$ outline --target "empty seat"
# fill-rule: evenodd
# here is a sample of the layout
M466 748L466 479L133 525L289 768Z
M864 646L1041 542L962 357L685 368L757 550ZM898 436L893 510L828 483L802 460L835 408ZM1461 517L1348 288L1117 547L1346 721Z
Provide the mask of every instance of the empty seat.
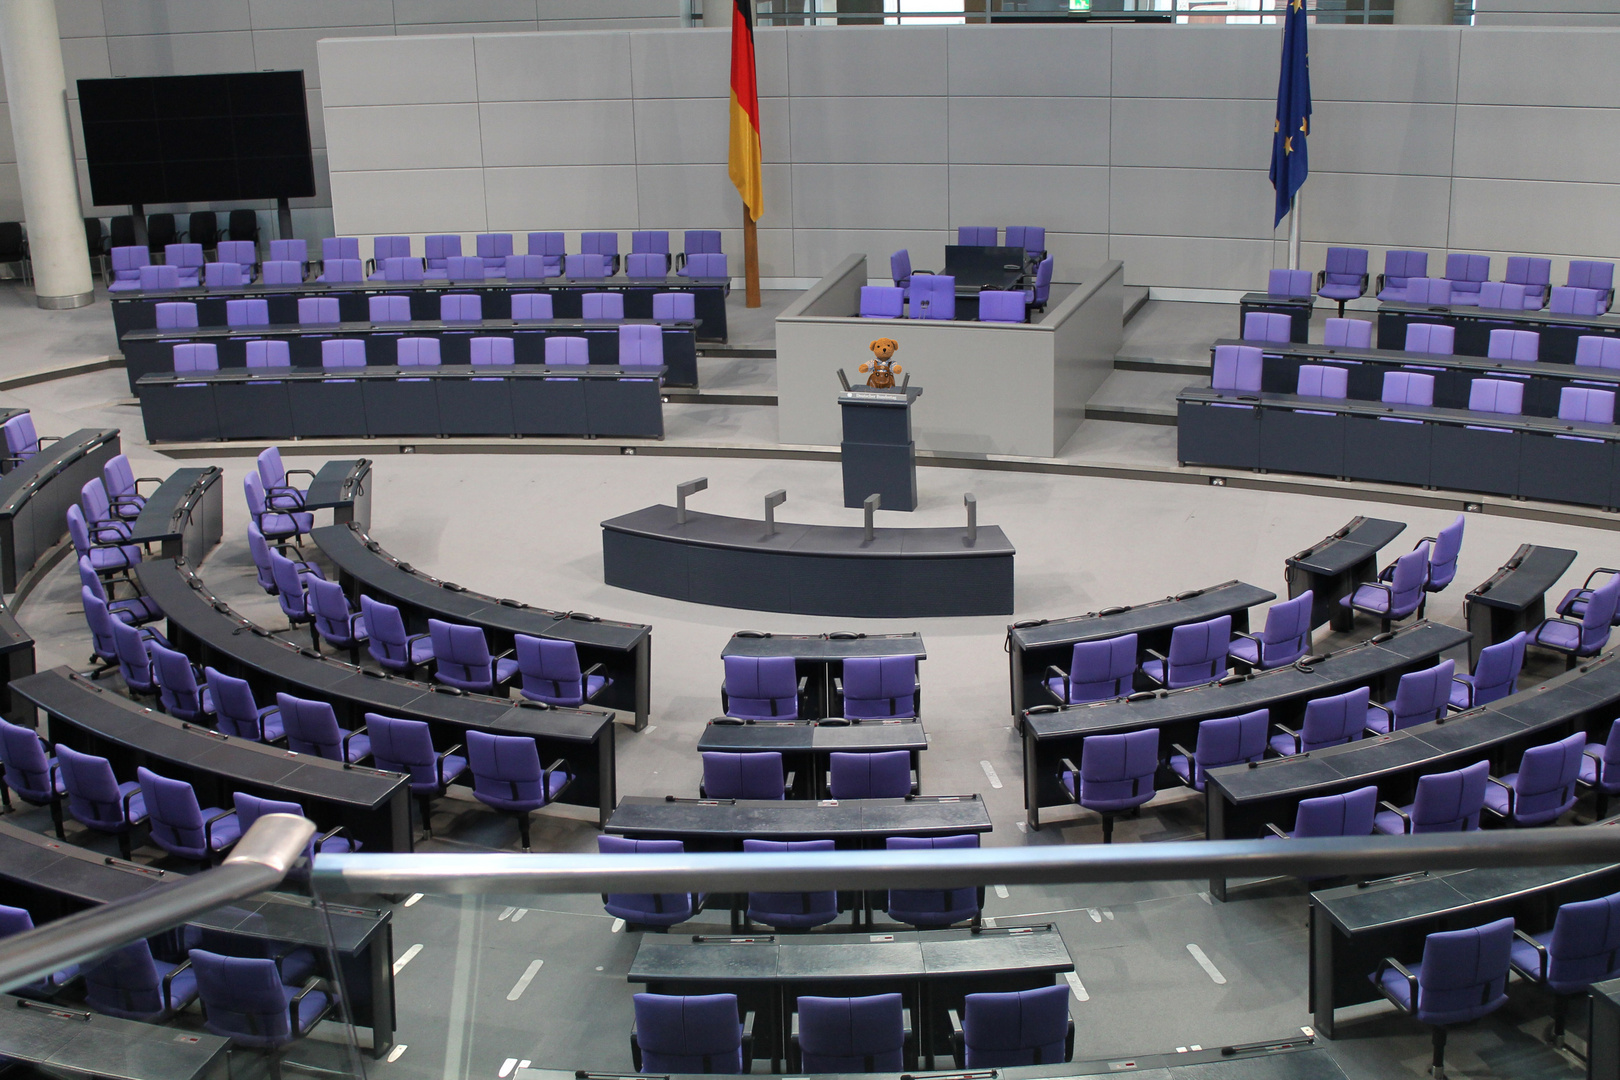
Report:
M518 664L504 653L497 657L491 656L484 630L479 627L452 624L436 619L429 619L429 629L435 660L434 676L437 681L462 690L491 694L504 693L506 684L518 676Z
M482 320L481 297L475 294L445 294L440 297L440 320L447 322L476 322Z
M1308 651L1311 643L1311 619L1314 594L1308 590L1296 597L1273 604L1268 610L1264 629L1258 636L1239 631L1234 634L1228 652L1231 657L1248 668L1269 669L1292 663ZM1343 396L1341 381L1340 394L1327 396Z
M1139 670L1152 682L1170 690L1212 681L1224 675L1228 669L1227 652L1231 638L1231 615L1225 615L1212 619L1174 627L1167 657L1151 649L1145 650L1156 659L1142 662Z
M1483 807L1490 763L1482 761L1459 770L1426 775L1418 780L1414 803L1399 808L1385 801L1381 804L1384 808L1375 815L1374 826L1376 832L1393 835L1439 832L1469 831L1479 829L1479 816Z
M1492 359L1505 360L1522 363L1533 363L1538 360L1539 350L1539 334L1534 331L1498 328L1490 330L1487 356Z
M1451 296L1450 303L1455 306L1478 306L1481 284L1489 280L1490 264L1489 256L1477 254L1453 253L1447 255L1445 277L1450 284Z
M173 267L177 270L177 279L181 287L196 287L200 282L203 267L206 261L202 245L193 243L166 244L165 251L165 265Z
M1307 702L1304 718L1299 730L1295 731L1280 724L1272 725L1278 733L1270 738L1269 747L1282 757L1308 752L1359 740L1366 725L1370 695L1369 687L1360 687L1344 693L1313 699Z
M466 756L456 753L463 748L460 743L441 753L433 745L430 726L425 722L391 717L369 712L364 715L365 727L372 744L373 764L380 769L407 774L412 795L418 800L424 832L431 836L431 803L434 798L444 795L448 786L469 768Z
M1378 791L1377 786L1366 786L1347 793L1301 800L1297 808L1294 830L1285 832L1269 822L1267 827L1273 837L1285 839L1303 839L1327 837L1362 837L1372 834Z
M1620 370L1620 337L1584 335L1577 338L1575 364L1579 366L1607 368L1613 370Z
M369 321L373 323L394 323L411 321L410 301L408 297L397 295L373 295L368 298L368 309Z
M663 292L654 294L652 298L653 308L652 316L654 320L665 321L693 321L695 317L695 295L689 292Z
M702 894L688 893L668 894L605 894L601 897L607 913L624 921L627 931L646 927L666 928L689 920L702 909L705 898ZM686 850L681 840L639 840L616 836L598 836L597 841L599 854L681 854Z
M149 817L149 837L152 842L170 854L211 866L216 858L230 849L241 836L241 826L234 812L216 806L202 807L192 786L186 782L161 776L142 766L136 769Z
M562 707L578 707L590 701L612 684L612 680L599 673L601 663L592 664L588 669L582 668L575 642L515 634L514 651L521 677L520 692L524 698Z
M1378 278L1378 300L1401 302L1407 300L1407 290L1411 280L1426 277L1428 253L1408 250L1388 250L1385 255L1384 271Z
M1534 826L1551 824L1574 807L1576 799L1576 786L1587 736L1583 730L1558 741L1525 749L1518 770L1498 779L1493 777L1486 790L1484 807L1496 816L1518 826Z
M910 654L875 657L850 657L843 662L841 674L834 677L834 693L839 703L839 715L853 719L912 718L919 714L920 683L917 677L917 658Z
M1401 675L1394 700L1387 703L1370 702L1367 711L1366 731L1376 735L1387 734L1421 724L1442 720L1447 715L1456 661L1446 658L1430 668Z
M1577 617L1568 595L1558 607L1571 609L1569 614L1560 613L1542 622L1531 635L1530 643L1565 655L1570 668L1580 659L1597 654L1607 643L1620 598L1620 574L1611 573L1608 582L1588 593Z
M306 240L294 238L271 240L269 246L270 260L281 261L291 261L301 264L308 264L308 245Z
M1054 665L1047 669L1042 683L1061 705L1081 704L1125 696L1130 693L1137 660L1138 637L1135 633L1101 640L1077 643L1073 646L1069 671L1065 672Z
M198 328L198 316L196 303L188 301L161 302L155 306L156 329L161 330L173 329L178 330Z
M574 779L566 761L560 758L548 766L542 766L537 744L531 737L496 735L470 730L467 735L469 767L473 776L475 798L489 806L514 816L519 826L521 847L527 853L530 849L530 813L551 804L564 793Z
M362 368L366 366L366 356L365 343L357 339L332 338L321 341L322 367L326 369L336 369L358 367Z
M514 340L509 337L474 337L469 340L469 359L472 366L512 366L515 361L515 351Z
M1525 301L1525 290L1523 286L1513 283L1488 281L1482 283L1478 297L1478 306L1482 308L1502 310L1524 310L1526 306Z
M519 321L549 320L553 318L552 296L548 293L519 293L511 295L512 319Z
M1347 397L1348 372L1343 368L1319 365L1302 364L1298 370L1296 389L1296 395L1343 400Z
M415 282L425 280L425 271L421 259L402 257L391 257L383 260L379 274L373 276L387 282Z
M323 264L339 260L361 260L358 237L328 237L321 240L322 252L321 260Z
M365 620L368 633L367 648L372 658L387 670L411 675L417 667L433 660L433 649L430 634L408 635L398 608L362 594L360 599L362 616Z
M178 373L208 371L217 371L219 368L216 345L212 343L190 343L173 346L173 359L174 371Z
M1597 290L1560 286L1554 286L1551 291L1549 311L1554 314L1562 314L1583 317L1596 317L1603 314L1606 310L1605 294ZM143 288L147 287L144 283L147 268L143 268Z
M987 322L998 322L1021 323L1026 322L1026 303L1024 293L1017 291L985 290L979 294L979 320Z
M1104 844L1111 843L1115 815L1135 809L1152 799L1155 793L1155 778L1159 765L1159 732L1156 727L1143 730L1112 735L1092 735L1083 740L1079 768L1065 758L1060 780L1069 796L1079 805L1101 814Z
M241 266L235 263L211 262L205 265L203 283L206 288L215 289L239 288L248 283L250 279Z
M121 857L127 860L131 853L130 833L147 819L147 810L140 783L136 781L118 782L107 758L81 753L66 746L57 746L56 751L61 780L67 799L66 812L81 824L97 832L116 836ZM134 628L115 623L115 632L140 636Z
M624 298L621 292L604 292L602 293L586 293L581 296L582 318L589 319L622 320L624 316Z
M1330 318L1325 321L1324 344L1330 347L1339 347L1359 349L1371 348L1373 324L1367 320L1340 318Z
M1275 297L1309 297L1313 296L1311 274L1306 270L1272 269L1268 274L1267 295Z
M268 326L270 322L268 300L260 298L230 299L226 303L227 325L231 327Z
M789 720L798 718L800 700L806 690L807 678L797 675L794 658L789 656L764 657L725 656L724 661L724 681L721 688L722 706L725 715L745 720Z
M400 337L396 343L396 366L440 366L440 339L424 337Z
M1525 979L1549 991L1554 997L1552 1042L1558 1046L1563 1035L1569 1003L1590 989L1593 983L1620 976L1620 893L1559 906L1551 932L1531 935L1517 929L1511 948L1511 966Z
M1026 265L1037 265L1046 258L1045 239L1045 228L1036 226L1006 226L1004 230L1004 245L1010 247L1020 247L1025 249Z
M424 252L427 271L433 276L446 277L448 258L462 256L461 236L455 235L436 234L425 236Z
M139 288L144 291L158 291L179 289L182 285L178 269L172 266L162 265L144 265L139 268L138 276Z
M1509 415L1521 415L1524 385L1521 381L1475 378L1470 381L1469 411Z
M721 279L729 278L728 257L722 252L702 253L688 253L684 264L678 272L682 276L690 278Z
M1205 790L1208 772L1213 769L1259 761L1266 751L1269 725L1269 709L1260 709L1237 716L1203 721L1198 726L1194 749L1189 752L1184 746L1172 745L1175 752L1168 757L1168 766L1184 783L1200 792Z
M663 329L657 325L630 324L618 326L618 364L624 367L655 367L664 364L663 345Z
M109 291L125 291L140 288L141 269L150 264L150 251L144 246L129 245L111 248L110 263L113 277L109 285Z
M1213 360L1211 385L1213 389L1241 393L1260 393L1263 364L1263 355L1261 349L1251 346L1220 345L1215 347Z
M1381 994L1407 1014L1432 1027L1432 1075L1444 1078L1444 1055L1448 1026L1484 1017L1505 1005L1514 919L1504 918L1477 928L1429 934L1425 940L1421 962L1408 968L1393 956L1385 959L1369 977Z
M719 230L687 230L684 234L684 250L677 258L677 266L681 266L694 255L717 255L722 253L722 238Z
M565 237L562 232L532 232L527 235L527 255L541 258L542 276L556 276L562 272L564 258L566 254Z
M503 267L496 273L510 281L539 280L549 276L545 260L542 256L525 254L510 254L505 257Z
M1559 419L1608 425L1614 423L1615 392L1593 388L1565 387L1560 389Z
M276 698L290 751L356 765L371 756L371 742L363 725L355 730L342 729L338 724L332 705L328 702L304 699L279 691Z
M763 923L777 929L804 930L830 922L838 916L838 893L832 889L807 892L748 892L746 900L746 921ZM764 852L831 851L835 849L833 840L772 841L749 838L743 841L743 851L748 852Z
M1487 647L1480 652L1473 674L1454 675L1450 695L1450 707L1459 710L1471 709L1517 693L1519 676L1522 669L1528 633L1521 631L1507 640Z
M373 266L380 272L389 258L409 259L411 255L409 236L376 236L373 240Z
M364 280L363 263L357 258L330 259L324 262L322 273L317 277L316 281L330 283L358 283Z
M1424 323L1408 323L1403 347L1406 352L1426 353L1433 355L1454 355L1454 345L1455 329L1448 325Z
M1568 267L1565 287L1580 289L1598 293L1600 310L1607 311L1612 303L1614 292L1614 264L1610 262L1583 260L1571 260Z
M1325 268L1317 276L1316 286L1318 295L1337 302L1341 318L1347 302L1364 296L1368 287L1368 251L1364 249L1343 247L1328 247L1326 254Z
M793 784L794 773L784 773L781 753L775 752L703 752L703 778L700 782L699 790L701 798L732 799L783 800Z
M240 267L246 280L251 280L255 265L259 262L258 250L254 243L244 240L225 240L218 243L216 255L219 262L228 264L233 263Z
M544 364L553 366L584 365L589 363L587 339L583 336L561 335L552 335L545 338L544 353Z
M604 276L616 274L620 265L618 233L609 231L588 231L581 234L581 254L601 256L609 268Z
M808 1073L898 1073L907 1068L915 1068L916 1053L910 1020L900 992L856 997L823 997L804 995L797 998L795 1022L790 1037L790 1068Z
M983 889L968 886L957 888L892 889L888 891L884 910L893 919L912 926L927 929L941 929L967 920L979 926L983 904ZM887 837L884 849L891 851L974 849L980 848L980 837L975 834L925 838L915 837Z
M453 256L447 259L446 276L451 282L482 282L486 276L485 266L482 260L475 256Z
M1248 312L1244 317L1242 338L1247 341L1282 342L1290 341L1292 330L1292 321L1289 315L1273 312Z
M990 226L959 226L957 230L957 244L965 246L996 246L998 242L998 227Z
M1025 290L1025 299L1027 307L1031 310L1044 312L1049 298L1055 263L1053 257L1047 256L1037 265L1034 278L1030 288Z
M1518 285L1521 291L1521 309L1538 310L1546 304L1550 287L1551 259L1520 256L1510 256L1507 261L1504 283ZM1485 303L1482 286L1481 306L1492 306ZM1494 306L1505 307L1505 303Z
M741 1074L751 1072L755 1038L739 1019L738 1000L734 993L684 996L640 993L634 995L634 1021L631 1031L631 1056L636 1071L651 1073L716 1073Z
M1426 599L1424 585L1427 580L1430 543L1421 541L1415 549L1400 557L1382 572L1378 581L1358 584L1351 594L1339 600L1341 607L1376 615L1382 620L1382 629L1387 631L1393 621L1421 612Z
M880 752L835 752L828 755L829 796L834 799L903 798L916 793L916 785L913 781L910 752L905 750Z
M625 257L625 270L627 277L635 279L661 279L667 277L669 266L668 255L653 253L632 253Z
M261 269L263 285L292 285L299 284L304 280L305 264L289 260L271 260L264 263Z
M669 231L659 230L632 231L632 240L631 253L661 256L665 263L666 272L673 262L670 252Z
M505 271L506 258L514 253L513 235L508 233L487 233L474 236L476 257L482 261L485 275L503 275Z
M285 735L278 706L259 707L252 694L250 686L245 680L223 674L210 666L203 670L215 707L215 726L224 734L265 743L280 741Z
M603 279L611 276L610 261L600 254L579 253L566 255L564 267L564 276L570 279L580 280Z
M1452 283L1445 278L1412 278L1406 286L1404 300L1408 303L1432 306L1449 306L1452 301Z
M1057 985L1012 992L966 994L961 1021L951 1009L953 1054L957 1067L977 1070L1061 1063L1073 1059L1074 1024L1069 1015L1067 986Z
M1404 404L1429 407L1433 405L1434 376L1427 374L1401 371L1385 373L1382 384L1381 399L1386 404Z
M860 301L859 316L865 318L899 318L903 317L904 289L894 286L862 286L860 292Z

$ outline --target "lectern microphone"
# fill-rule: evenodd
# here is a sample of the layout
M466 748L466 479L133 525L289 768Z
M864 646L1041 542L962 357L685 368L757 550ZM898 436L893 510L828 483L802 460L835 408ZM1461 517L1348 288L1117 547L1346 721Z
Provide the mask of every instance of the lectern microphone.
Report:
M851 389L851 386L844 371L840 368L835 370L843 390L848 393Z
M764 514L768 534L775 535L777 531L774 516L774 508L785 502L787 495L785 489L779 489L767 494L764 498Z
M677 524L687 524L688 517L686 507L687 496L708 489L708 477L700 477L677 485L676 490L677 511L676 516Z

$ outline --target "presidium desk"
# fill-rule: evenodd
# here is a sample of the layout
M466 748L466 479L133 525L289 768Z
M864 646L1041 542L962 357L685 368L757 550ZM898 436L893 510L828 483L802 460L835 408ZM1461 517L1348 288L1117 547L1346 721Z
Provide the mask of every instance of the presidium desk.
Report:
M939 528L863 528L764 522L688 511L684 523L676 507L656 505L602 522L605 584L640 592L710 605L804 614L880 618L1011 614L1014 603L1014 549L999 527Z

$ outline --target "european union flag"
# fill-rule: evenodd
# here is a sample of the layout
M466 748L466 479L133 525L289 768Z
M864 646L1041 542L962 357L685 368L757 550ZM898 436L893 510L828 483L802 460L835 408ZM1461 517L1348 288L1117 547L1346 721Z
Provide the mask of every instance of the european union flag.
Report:
M1276 192L1274 228L1289 211L1294 194L1303 184L1308 174L1307 138L1312 109L1308 67L1307 18L1303 0L1287 0L1270 177Z

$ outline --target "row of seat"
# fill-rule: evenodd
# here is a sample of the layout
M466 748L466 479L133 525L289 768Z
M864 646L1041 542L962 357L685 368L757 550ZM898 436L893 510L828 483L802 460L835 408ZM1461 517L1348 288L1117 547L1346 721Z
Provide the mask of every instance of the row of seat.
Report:
M774 751L750 751L740 752L706 751L702 754L703 773L698 797L708 799L784 800L794 787L795 774L785 771L781 753ZM833 799L903 798L919 793L908 750L873 752L834 752L829 755L829 797Z
M215 211L199 211L188 214L185 230L180 230L176 214L170 213L153 213L146 216L147 244L154 249L162 249L171 244L188 240L212 251L222 242L246 242L256 245L261 237L257 211L249 209L237 209L229 212L224 230L220 229L219 216ZM135 218L130 215L118 215L111 218L105 232L100 218L87 216L84 220L89 251L92 256L104 255L111 248L135 245Z
M920 683L915 655L851 657L842 661L842 673L834 678L835 716L852 720L879 719L911 719L920 716ZM798 720L804 710L807 678L799 676L793 656L758 657L725 656L721 698L724 715L744 722Z
M270 325L268 301L259 297L226 301L227 325L236 329ZM156 329L181 331L199 328L197 304L190 301L167 301L155 305ZM695 316L695 298L690 292L666 292L653 294L653 320L658 321L692 321ZM332 297L300 297L297 304L299 326L335 325L341 322L338 299ZM412 322L409 297L397 295L379 295L368 297L369 322L392 324ZM482 320L482 298L476 294L447 294L440 296L440 322L476 322ZM548 293L522 293L511 295L513 321L548 321L553 319L553 297ZM624 320L624 297L620 292L582 294L582 319Z
M1549 309L1555 313L1595 317L1608 311L1614 301L1614 262L1571 259L1563 286L1551 286L1551 259L1522 256L1508 257L1504 278L1499 282L1490 281L1490 257L1482 254L1448 253L1443 276L1428 277L1428 252L1391 249L1385 253L1384 269L1373 290L1380 301L1527 310ZM1271 270L1267 278L1269 296L1309 298L1314 294L1338 302L1341 317L1346 303L1366 295L1369 289L1368 250L1358 248L1328 247L1324 269L1314 276L1306 270Z
M956 315L956 289L954 276L914 273L893 286L863 286L860 291L859 316L863 318L906 318L923 319L954 319ZM977 297L979 322L1027 323L1030 311L1043 311L1049 298L1053 270L1052 259L1041 262L1031 286L1023 290L981 289Z

